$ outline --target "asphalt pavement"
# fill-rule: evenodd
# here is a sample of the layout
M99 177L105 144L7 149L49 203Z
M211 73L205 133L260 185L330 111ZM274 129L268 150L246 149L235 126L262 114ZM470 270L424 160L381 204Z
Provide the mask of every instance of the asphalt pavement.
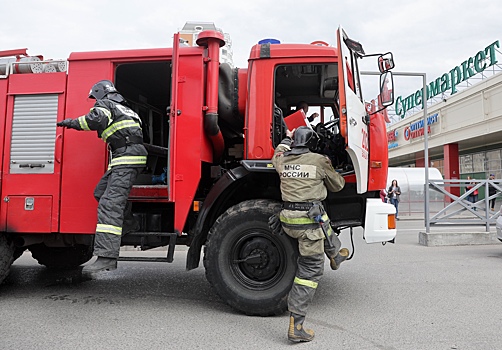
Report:
M241 349L285 349L294 346L287 341L288 314L275 317L249 317L236 312L219 299L205 278L203 266L189 272L185 271L186 249L175 253L173 264L159 263L119 262L119 268L95 280L82 280L78 271L68 272L52 272L37 264L26 251L15 263L10 275L0 287L0 349ZM297 345L303 349L413 350L444 349L502 349L502 302L499 296L502 292L502 244L462 246L426 247L418 244L418 232L423 229L423 220L399 220L396 244L366 244L362 239L362 229L354 230L355 256L337 271L331 271L327 262L324 276L307 316L306 326L316 330L314 342ZM345 246L350 246L348 230L340 235ZM163 252L127 252L131 254L163 254Z

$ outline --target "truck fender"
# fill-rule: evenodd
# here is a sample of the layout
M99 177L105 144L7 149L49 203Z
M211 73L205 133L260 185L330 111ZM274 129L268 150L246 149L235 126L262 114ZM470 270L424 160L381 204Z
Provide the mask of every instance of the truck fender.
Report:
M201 249L207 238L208 232L211 226L216 220L218 215L221 211L217 210L226 202L233 192L231 188L237 184L240 180L251 173L247 170L242 165L226 172L216 183L209 192L200 210L194 227L191 233L192 238L187 255L186 269L191 270L199 267Z

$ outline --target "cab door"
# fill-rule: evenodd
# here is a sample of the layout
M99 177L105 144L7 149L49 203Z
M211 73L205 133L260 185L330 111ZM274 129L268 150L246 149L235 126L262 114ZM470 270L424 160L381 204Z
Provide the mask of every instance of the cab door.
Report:
M360 79L357 61L358 57L357 44L362 52L360 44L350 40L342 27L338 28L337 35L339 62L338 66L339 82L340 118L340 131L346 142L346 150L350 157L354 167L357 183L357 193L361 194L367 192L368 176L368 164L369 154L368 130L369 118L367 115L361 92Z
M208 139L203 133L203 120L201 116L204 109L204 91L206 79L205 72L205 50L201 47L179 47L179 32L174 37L172 57L172 81L169 126L170 137L169 142L169 176L168 180L169 188L169 201L174 203L174 230L181 233L185 226L201 176L201 171L204 149L208 149Z
M176 187L175 176L172 176L175 170L176 152L176 146L178 123L177 124L178 110L178 95L180 79L179 78L179 62L180 58L179 53L179 42L180 36L178 32L174 34L171 66L172 67L171 74L171 99L169 120L170 126L169 133L169 149L167 162L168 166L167 177L169 201L174 202L176 197Z

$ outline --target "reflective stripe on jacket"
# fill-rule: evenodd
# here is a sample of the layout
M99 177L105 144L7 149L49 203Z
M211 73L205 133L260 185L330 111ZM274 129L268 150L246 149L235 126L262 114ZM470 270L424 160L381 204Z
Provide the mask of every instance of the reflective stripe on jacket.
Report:
M96 131L99 137L104 141L111 144L131 136L142 138L141 120L135 112L126 106L105 98L101 100L97 100L89 113L74 120L72 127L78 130L91 131ZM113 149L110 161L109 167L142 167L146 165L147 155L147 151L143 145L131 143L123 147Z

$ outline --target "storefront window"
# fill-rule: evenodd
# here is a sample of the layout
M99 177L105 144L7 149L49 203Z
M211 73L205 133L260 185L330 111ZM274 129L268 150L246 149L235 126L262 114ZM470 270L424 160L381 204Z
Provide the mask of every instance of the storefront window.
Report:
M496 175L501 173L501 151L499 150L493 150L495 151L490 151L486 152L486 172L491 174L491 173L495 174L498 179L500 175Z
M441 174L444 174L444 160L442 159L437 160L437 159L430 162L430 167L432 167L438 169Z
M472 155L462 155L464 156L460 156L460 173L471 173L473 172Z
M473 172L476 173L480 172L484 172L486 171L485 166L485 153L483 152L481 153L477 153L473 154Z

